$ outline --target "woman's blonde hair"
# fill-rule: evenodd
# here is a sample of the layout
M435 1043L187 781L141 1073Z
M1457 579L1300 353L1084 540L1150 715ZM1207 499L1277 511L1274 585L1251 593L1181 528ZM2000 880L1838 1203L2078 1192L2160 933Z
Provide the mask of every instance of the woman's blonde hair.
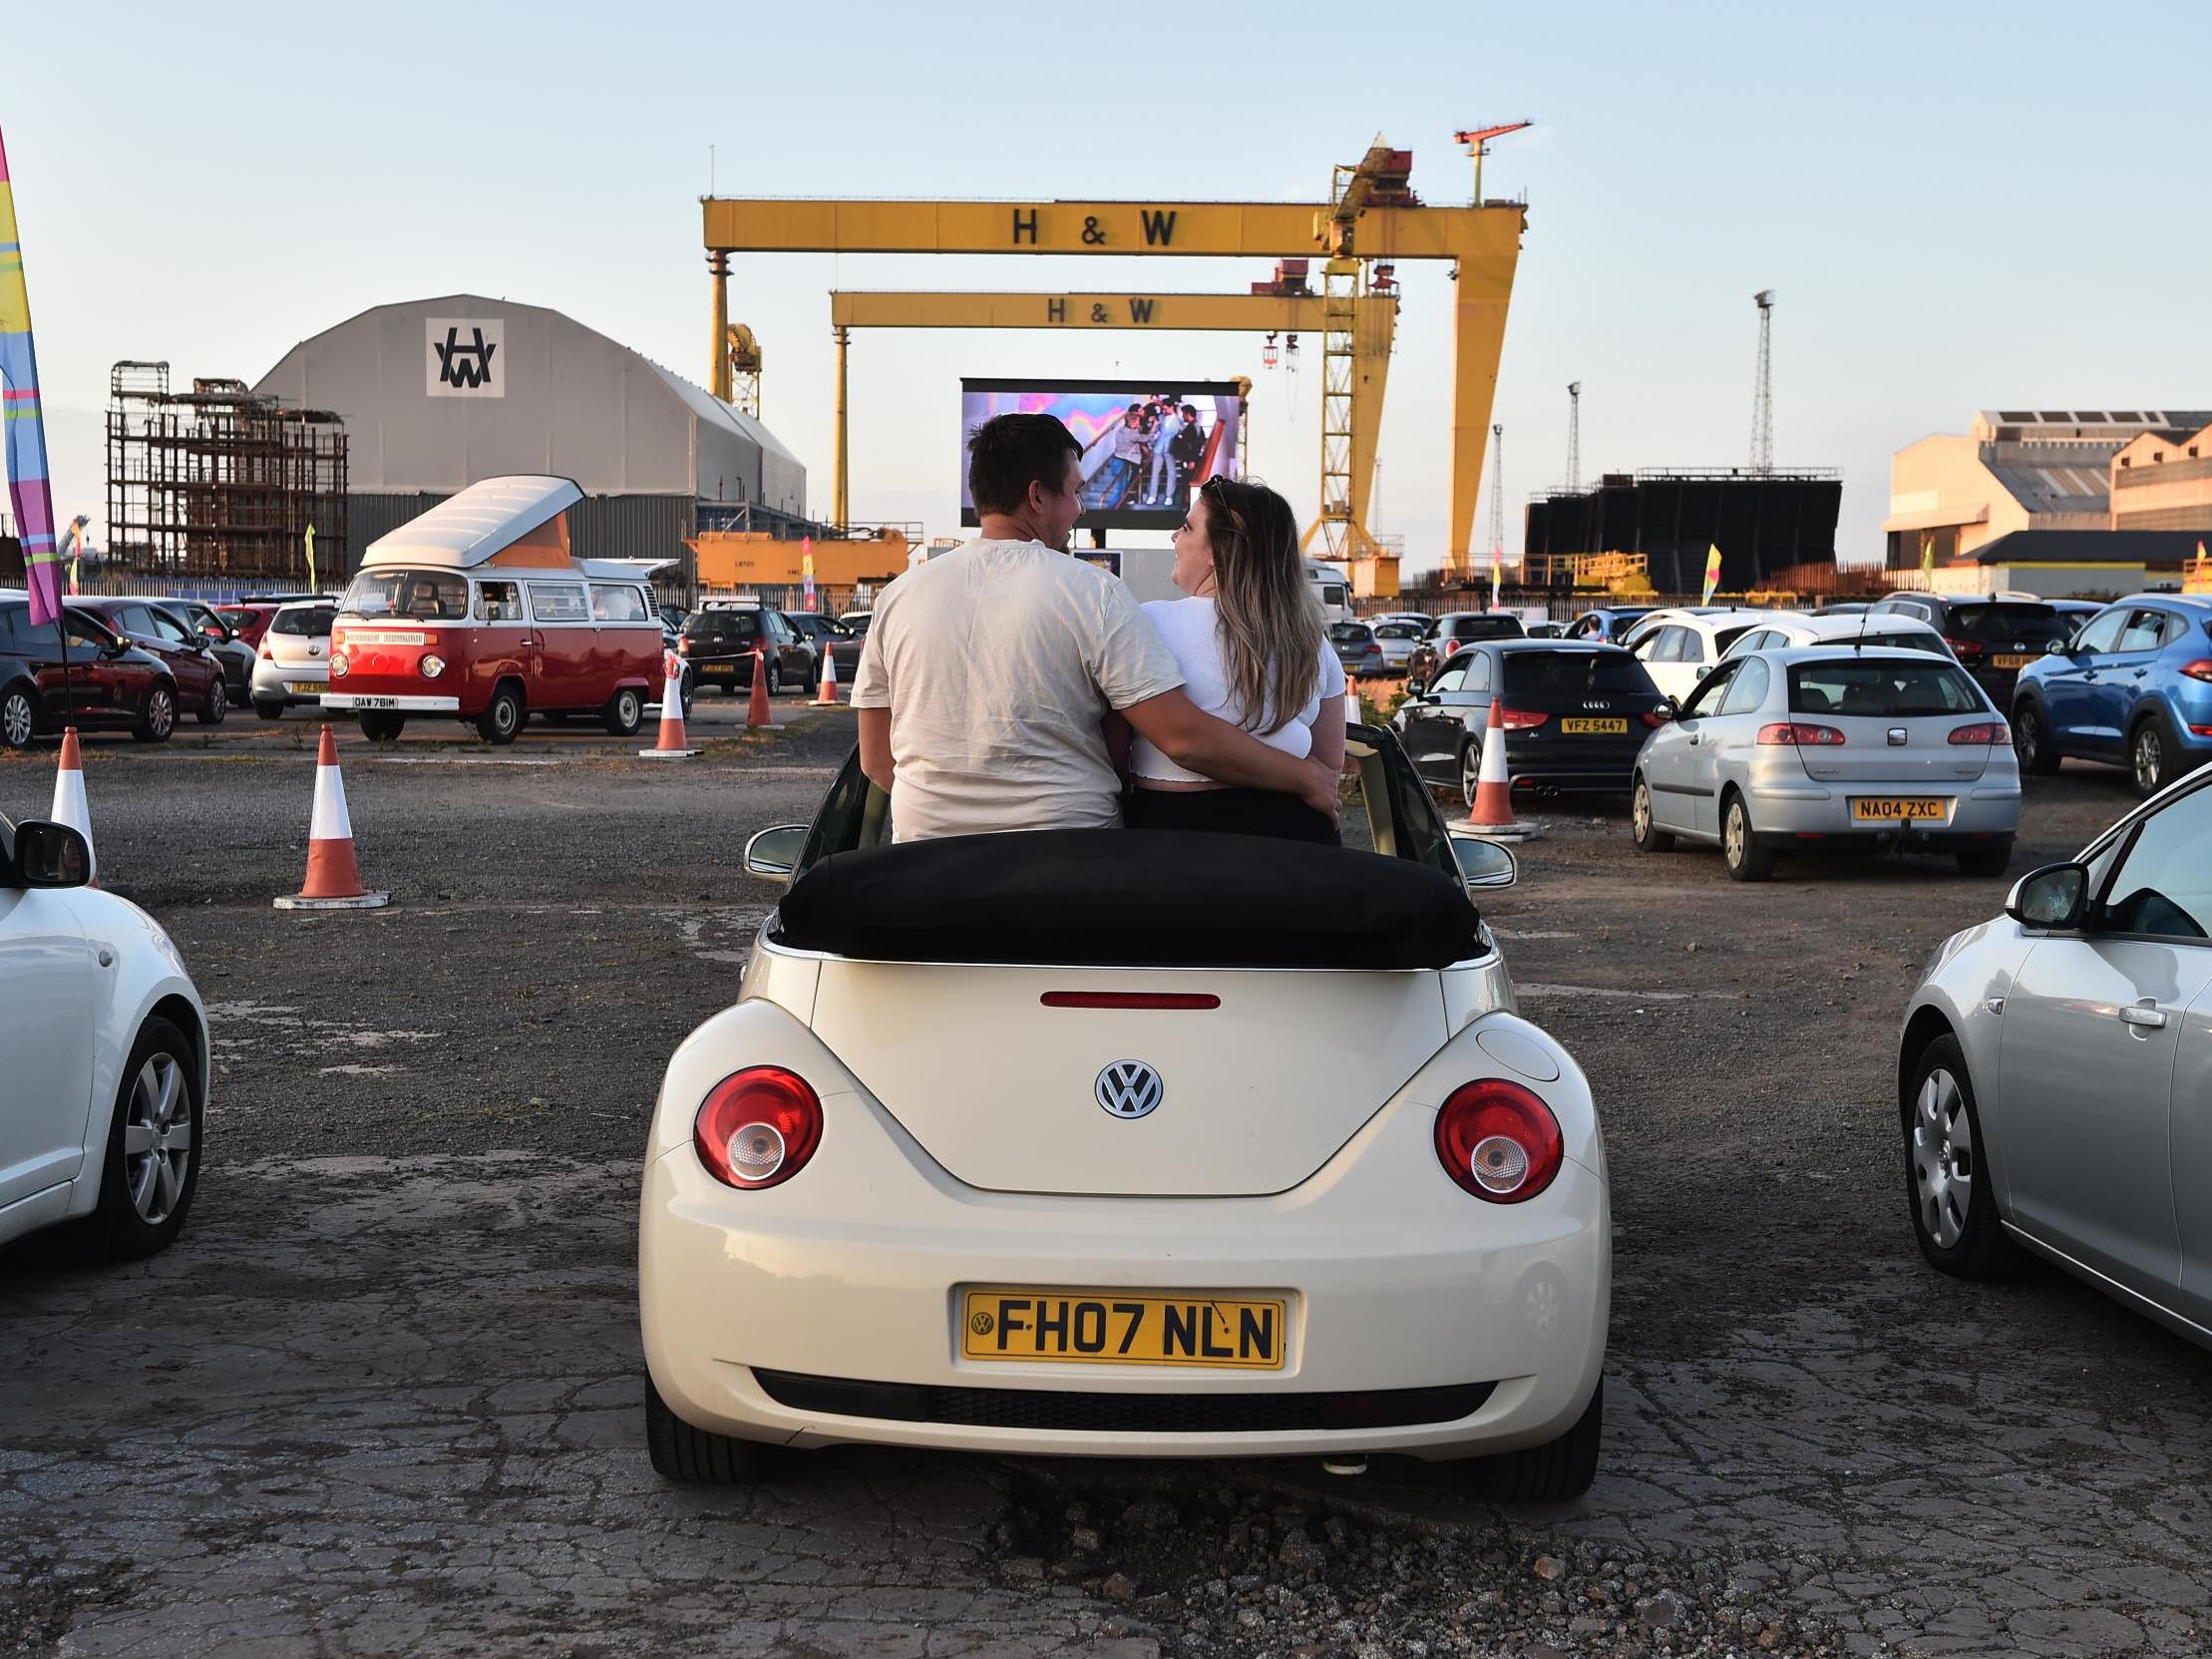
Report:
M1215 563L1217 622L1224 649L1229 682L1248 729L1267 735L1290 723L1312 696L1318 681L1324 620L1305 576L1294 517L1286 499L1265 486L1216 476L1201 485L1208 541Z

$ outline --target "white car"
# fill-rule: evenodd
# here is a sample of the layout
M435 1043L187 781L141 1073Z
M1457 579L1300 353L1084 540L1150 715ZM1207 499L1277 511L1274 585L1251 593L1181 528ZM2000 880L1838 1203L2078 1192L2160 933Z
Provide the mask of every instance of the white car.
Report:
M1740 632L1722 653L1722 661L1755 650L1791 646L1850 644L1856 647L1922 650L1947 657L1953 654L1940 631L1925 622L1898 615L1845 614L1829 616L1812 616L1793 613L1767 613L1762 625Z
M1062 830L887 845L886 801L850 763L813 824L765 831L747 846L748 869L798 878L755 944L738 1003L695 1030L670 1060L650 1131L640 1210L639 1290L651 1458L673 1480L743 1480L761 1473L771 1450L856 1442L1014 1453L1181 1457L1391 1452L1462 1461L1492 1494L1562 1500L1586 1490L1596 1468L1612 1262L1601 1125L1586 1080L1564 1047L1516 1013L1510 977L1467 893L1513 880L1511 855L1489 843L1452 841L1389 733L1359 726L1347 743L1360 775L1344 839L1395 855L1230 835Z
M329 683L329 657L337 606L319 601L284 604L275 612L259 642L249 688L255 712L264 720L279 719L290 705L307 704L319 709Z
M1937 1269L1970 1278L2001 1276L2024 1244L2108 1295L2202 1345L2212 1346L2212 771L2196 772L2129 812L2070 861L2034 870L2013 888L2002 915L1953 936L1939 947L1906 1010L1895 1071L1907 1201L1920 1250ZM1945 1316L1954 1329L2011 1322L2023 1309L1957 1307Z
M1776 619L1776 612L1751 609L1670 608L1656 611L1638 620L1621 641L1644 663L1651 677L1664 695L1679 704L1741 634Z
M55 1224L75 1223L92 1249L115 1258L142 1257L167 1247L184 1224L197 1182L198 1140L211 1072L203 1008L176 947L155 921L126 900L90 887L91 857L82 835L60 824L0 820L0 1051L7 1069L0 1087L0 1243Z

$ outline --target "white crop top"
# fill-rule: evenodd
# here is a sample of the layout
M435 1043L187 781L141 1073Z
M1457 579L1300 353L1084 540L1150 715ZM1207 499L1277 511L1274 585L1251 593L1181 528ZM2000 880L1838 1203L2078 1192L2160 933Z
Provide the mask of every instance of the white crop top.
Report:
M1217 625L1215 601L1210 597L1148 603L1141 608L1177 661L1185 677L1184 690L1197 708L1243 727L1249 712L1234 697ZM1341 662L1324 635L1321 644L1317 688L1294 717L1273 733L1252 732L1262 742L1298 758L1311 753L1313 726L1324 698L1341 697L1346 686ZM1139 734L1132 744L1131 767L1136 776L1161 781L1200 783L1211 781L1179 766Z

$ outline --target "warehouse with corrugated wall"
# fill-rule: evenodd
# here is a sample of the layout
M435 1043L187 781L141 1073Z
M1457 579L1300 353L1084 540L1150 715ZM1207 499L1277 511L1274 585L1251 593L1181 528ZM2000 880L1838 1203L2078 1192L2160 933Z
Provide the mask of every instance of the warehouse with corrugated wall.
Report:
M253 388L294 405L334 411L343 420L348 442L350 539L354 552L470 484L507 473L547 474L574 479L587 498L569 515L573 549L580 557L680 559L686 583L692 574L684 541L696 534L702 505L766 530L805 516L806 473L798 459L758 422L620 343L551 309L463 294L374 307L294 346Z

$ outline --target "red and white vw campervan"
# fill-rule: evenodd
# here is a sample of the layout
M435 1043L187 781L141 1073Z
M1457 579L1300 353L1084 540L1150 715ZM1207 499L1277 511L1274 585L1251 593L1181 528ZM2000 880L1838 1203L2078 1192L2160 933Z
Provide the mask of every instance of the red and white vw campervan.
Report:
M372 544L339 606L332 635L326 708L356 712L364 734L380 739L396 738L411 714L445 714L473 725L491 744L511 744L530 714L598 713L611 733L627 737L638 729L647 700L662 690L663 632L650 591L635 562L576 559L569 552L568 510L583 499L577 484L559 477L512 476L481 481Z

